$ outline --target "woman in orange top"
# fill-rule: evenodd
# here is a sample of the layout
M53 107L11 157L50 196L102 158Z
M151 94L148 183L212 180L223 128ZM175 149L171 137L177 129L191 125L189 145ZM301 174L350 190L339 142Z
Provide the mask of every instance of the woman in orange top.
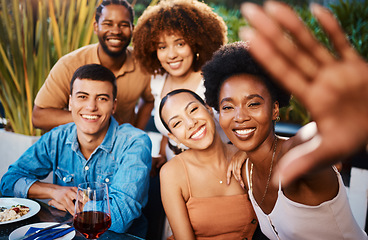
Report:
M183 239L252 239L257 226L257 221L246 191L235 181L226 184L226 173L229 161L238 150L231 145L223 143L216 130L212 111L196 93L186 89L179 89L170 92L162 99L159 110L161 120L169 132L169 137L179 144L183 144L190 148L165 164L160 171L162 202L176 240Z

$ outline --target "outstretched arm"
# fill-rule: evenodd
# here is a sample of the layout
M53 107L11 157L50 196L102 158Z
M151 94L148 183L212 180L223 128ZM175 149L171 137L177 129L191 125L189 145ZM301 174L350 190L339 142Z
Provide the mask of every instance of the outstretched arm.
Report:
M298 151L289 151L281 160L278 170L282 177L282 181L285 186L297 178L306 173L337 162L363 148L368 143L368 65L350 45L338 22L330 11L316 4L311 5L312 12L329 37L337 54L335 58L322 44L318 42L291 8L285 4L279 2L269 1L261 8L256 5L247 3L242 6L242 12L253 27L245 30L241 34L242 40L250 40L251 44L250 50L254 57L273 75L276 80L295 95L308 109L317 125L318 135L305 143L298 146Z

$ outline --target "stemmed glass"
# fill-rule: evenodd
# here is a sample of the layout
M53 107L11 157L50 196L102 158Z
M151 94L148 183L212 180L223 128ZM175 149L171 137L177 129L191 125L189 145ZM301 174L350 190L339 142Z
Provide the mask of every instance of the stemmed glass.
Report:
M75 212L73 220L73 224L75 229L82 234L87 239L98 239L111 225L111 219L109 201L108 187L105 183L91 182L87 182L78 185L78 189L77 196L75 204Z

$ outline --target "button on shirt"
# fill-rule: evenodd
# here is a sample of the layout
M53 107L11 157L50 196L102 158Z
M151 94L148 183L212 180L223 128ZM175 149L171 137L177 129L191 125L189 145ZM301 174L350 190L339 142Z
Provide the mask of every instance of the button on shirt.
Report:
M45 134L18 159L15 163L10 166L8 171L1 180L1 191L4 196L12 196L26 198L29 188L34 182L45 178L52 170L54 173L54 184L65 186L77 186L81 183L89 181L106 182L109 187L110 204L112 223L110 230L120 233L126 231L131 225L133 220L141 215L142 209L146 204L148 199L149 174L151 166L151 141L146 133L128 124L119 125L115 119L111 117L111 122L107 133L102 143L97 147L88 160L82 155L77 138L76 124L72 123L60 126Z

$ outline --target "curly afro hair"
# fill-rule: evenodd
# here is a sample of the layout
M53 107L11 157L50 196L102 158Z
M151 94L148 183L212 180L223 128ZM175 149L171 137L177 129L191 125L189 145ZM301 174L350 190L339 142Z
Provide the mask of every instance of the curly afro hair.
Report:
M141 64L146 71L150 74L162 74L166 72L162 67L157 57L157 47L160 36L164 34L177 34L183 37L185 41L191 48L195 55L199 54L199 57L194 59L193 64L194 71L199 71L204 63L211 59L214 52L227 42L227 27L223 19L211 10L210 6L196 0L161 0L158 5L150 6L145 10L138 20L133 33L133 45L136 58Z
M222 47L213 54L213 58L202 67L202 71L204 78L204 85L206 89L205 94L206 103L210 106L219 111L219 95L222 84L229 78L234 75L245 74L253 75L259 78L266 86L271 96L273 101L278 101L280 108L289 105L290 94L281 89L267 73L253 58L248 51L249 45L245 42L236 42L234 43L228 44Z

